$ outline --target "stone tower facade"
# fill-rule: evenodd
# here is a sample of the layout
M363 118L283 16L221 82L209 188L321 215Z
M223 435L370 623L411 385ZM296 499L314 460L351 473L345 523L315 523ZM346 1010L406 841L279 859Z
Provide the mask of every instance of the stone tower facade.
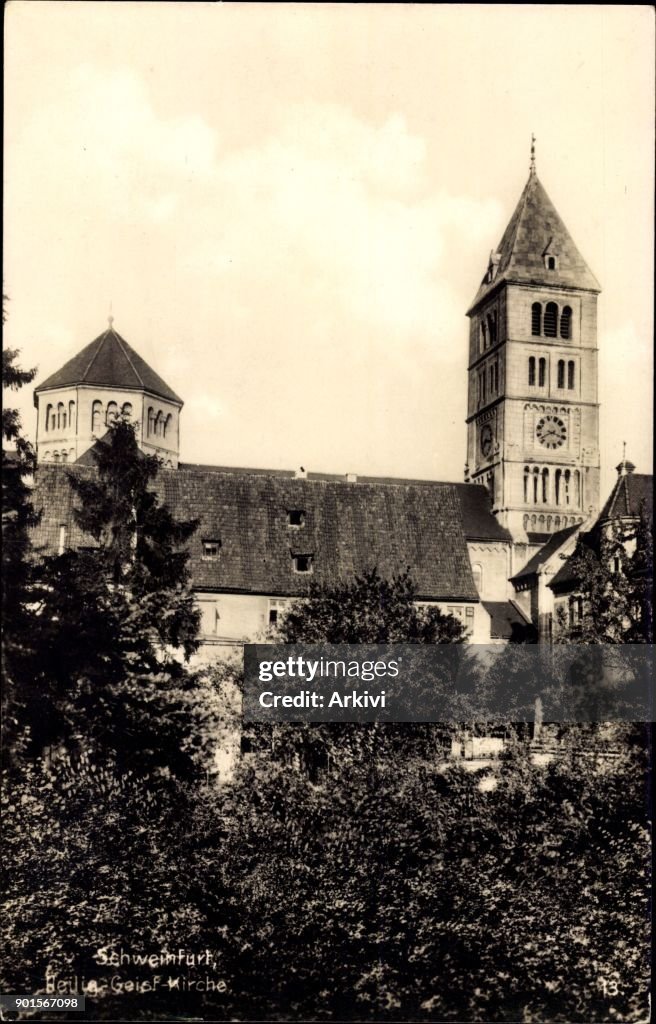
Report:
M470 321L468 385L466 481L488 485L498 519L517 542L526 542L581 522L599 510L599 415L597 373L597 330L596 307L600 286L587 266L537 176L533 157L529 179L497 250L491 254L483 281L468 314Z
M114 329L110 318L109 328L34 390L34 400L37 410L36 448L39 462L76 462L105 434L111 421L122 414L137 424L137 437L142 451L159 456L167 468L177 468L179 456L179 418L183 402L162 379Z

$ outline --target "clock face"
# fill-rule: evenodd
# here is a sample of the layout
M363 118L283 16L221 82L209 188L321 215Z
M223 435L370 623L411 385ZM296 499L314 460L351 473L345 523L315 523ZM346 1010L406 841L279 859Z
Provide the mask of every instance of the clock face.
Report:
M539 442L548 449L555 449L563 445L567 436L567 432L565 424L560 418L552 415L548 415L541 418L536 427L536 436Z
M482 427L480 434L480 445L481 451L484 457L488 457L492 449L493 441L493 433L489 424L487 424Z

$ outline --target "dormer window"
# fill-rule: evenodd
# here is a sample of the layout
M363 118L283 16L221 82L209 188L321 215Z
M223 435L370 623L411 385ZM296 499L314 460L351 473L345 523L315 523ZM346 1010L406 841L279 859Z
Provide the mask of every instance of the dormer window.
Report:
M202 555L202 559L208 561L215 561L219 558L221 547L221 539L204 539L202 542L202 547L203 551Z
M288 511L288 524L290 527L299 528L305 524L305 510L293 509Z
M548 255L546 258L546 269L552 271L557 269L557 262L556 257L552 255Z
M312 572L313 564L313 556L310 554L305 554L303 555L297 555L293 556L293 567L295 573L302 574L308 574Z

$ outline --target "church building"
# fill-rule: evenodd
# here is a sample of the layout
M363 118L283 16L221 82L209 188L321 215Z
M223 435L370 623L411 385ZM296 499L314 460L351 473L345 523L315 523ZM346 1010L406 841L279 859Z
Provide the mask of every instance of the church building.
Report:
M92 543L73 523L71 490L61 464L73 463L79 472L93 472L92 448L116 416L129 416L137 425L140 448L161 457L163 468L154 486L178 518L199 518L200 527L189 543L194 591L202 612L202 635L205 652L255 639L276 622L289 600L306 594L310 579L327 582L351 577L375 566L384 577L410 570L421 603L434 604L461 619L474 643L532 642L550 637L555 595L549 583L573 551L579 531L599 514L600 474L596 304L600 288L538 178L532 154L529 178L497 249L492 252L468 314L470 320L465 475L461 483L187 464L179 461L181 399L116 331L110 318L109 328L36 388L38 469L34 502L44 513L33 538L36 551L49 552Z

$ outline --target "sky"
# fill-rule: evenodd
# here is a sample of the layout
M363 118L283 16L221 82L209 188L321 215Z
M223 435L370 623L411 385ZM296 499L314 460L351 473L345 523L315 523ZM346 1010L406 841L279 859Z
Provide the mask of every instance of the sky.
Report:
M464 463L468 323L465 314L528 177L531 134L535 132L538 175L603 289L599 303L602 492L610 490L625 440L628 455L641 471L651 472L654 207L654 15L649 5L513 5L106 3L11 0L6 8L5 71L4 291L10 297L4 344L20 349L22 366L38 366L37 384L104 330L111 309L115 327L185 401L181 423L181 459L189 462L462 480ZM18 396L27 435L34 436L35 410L28 389Z

